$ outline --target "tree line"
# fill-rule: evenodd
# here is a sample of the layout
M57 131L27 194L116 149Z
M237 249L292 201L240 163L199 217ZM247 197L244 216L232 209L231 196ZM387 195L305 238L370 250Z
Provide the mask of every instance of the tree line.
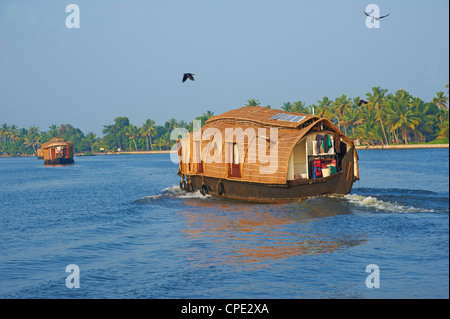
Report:
M344 94L332 100L325 96L320 100L307 106L301 101L283 103L281 109L287 112L295 112L307 114L312 114L330 119L345 135L364 144L373 145L380 144L384 145L395 144L422 143L435 141L448 144L449 132L448 87L447 83L447 97L443 91L439 91L430 101L425 101L412 95L404 89L400 89L393 93L379 87L373 87L371 91L366 93L364 97L349 97ZM259 99L248 100L248 105L253 106L260 105Z
M443 91L439 91L431 101L424 101L418 97L414 97L405 90L400 89L393 93L379 87L374 87L362 97L348 97L344 94L332 100L325 96L320 100L307 106L303 101L285 102L280 108L287 112L295 112L307 114L313 114L330 119L343 133L355 140L360 140L362 144L376 145L403 144L414 142L419 143L435 141L448 144L449 135L448 84L447 85L447 97ZM92 132L84 133L70 124L56 125L51 125L47 131L41 131L38 127L20 128L14 125L4 124L0 126L0 156L34 155L42 144L57 136L73 142L75 153L92 153L113 151L170 150L175 141L170 139L170 134L174 128L184 128L192 132L193 122L189 123L171 118L162 125L157 125L152 119L148 119L140 126L133 125L127 117L116 117L113 124L104 125L101 138ZM200 120L203 126L204 122L215 114L212 111L207 111L194 119ZM249 99L245 105L249 106L260 106L259 100ZM269 104L265 107L271 108Z
M100 137L92 132L85 133L69 124L55 125L51 125L47 131L41 131L39 127L34 126L27 128L20 128L15 125L4 124L0 126L0 156L35 155L42 144L57 136L74 143L74 153L89 153L125 151L156 150L169 150L176 141L170 140L170 134L173 129L178 127L192 130L193 123L188 123L171 118L162 125L156 125L154 120L148 119L139 127L131 123L127 117L116 117L113 124L109 125L104 125L102 132L104 136ZM207 119L213 116L213 112L209 111L194 119L199 120L203 125Z

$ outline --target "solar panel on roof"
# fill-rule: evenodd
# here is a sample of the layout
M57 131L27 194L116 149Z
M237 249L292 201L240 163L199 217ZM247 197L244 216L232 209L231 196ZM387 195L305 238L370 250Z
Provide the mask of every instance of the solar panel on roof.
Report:
M304 116L296 116L289 121L298 123L304 119L306 117Z
M286 121L284 120L292 115L285 114L276 120L281 121Z
M291 115L287 117L283 120L286 121L290 121L297 116L294 115Z
M271 118L270 119L270 120L274 120L277 119L283 115L286 115L283 113L279 113L277 114Z
M288 114L283 113L279 113L277 114L271 118L270 119L270 120L285 121L291 122L298 123L304 119L306 117L304 116L300 116Z

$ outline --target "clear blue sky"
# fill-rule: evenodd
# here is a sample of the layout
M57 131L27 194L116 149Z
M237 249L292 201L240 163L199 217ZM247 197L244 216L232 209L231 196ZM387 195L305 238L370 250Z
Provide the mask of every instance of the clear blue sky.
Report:
M439 91L446 91L445 86L449 81L449 0L349 1L224 0L154 1L44 0L40 1L0 0L0 123L14 124L20 127L38 126L45 132L51 124L71 124L86 132L92 131L100 136L104 125L112 124L116 116L127 116L133 124L140 126L149 117L161 125L170 118L188 121L209 110L217 114L245 105L247 99L256 98L264 106L269 104L274 108L280 108L284 102L302 100L308 105L326 96L332 99L344 94L350 97L362 96L376 85L393 92L401 87L428 102ZM379 29L367 29L363 12L370 3L378 4L382 14L391 13L381 24ZM76 3L80 9L80 29L66 29L66 5ZM195 72L195 81L181 82L183 72Z

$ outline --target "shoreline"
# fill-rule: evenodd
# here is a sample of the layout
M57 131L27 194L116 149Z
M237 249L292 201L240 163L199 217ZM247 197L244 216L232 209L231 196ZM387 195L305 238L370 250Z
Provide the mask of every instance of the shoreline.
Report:
M161 151L130 151L116 152L98 153L93 153L96 155L126 155L145 154L168 154L172 152L171 150L163 150ZM81 154L80 156L85 156Z
M372 146L368 145L364 145L354 146L358 150L377 150L400 149L420 149L443 148L449 148L449 144L403 144L401 145L376 145ZM158 154L169 154L173 152L170 150L165 150L161 151L133 151L119 152L95 153L92 155L74 154L74 156L94 156L98 155L100 156L111 155L123 155ZM0 155L0 158L19 157L37 157L37 155L22 155L16 156L4 155Z
M372 150L381 149L419 149L440 148L449 148L449 144L402 144L400 145L376 145L372 146L368 145L362 145L356 146L354 147L358 150L363 150L368 149Z

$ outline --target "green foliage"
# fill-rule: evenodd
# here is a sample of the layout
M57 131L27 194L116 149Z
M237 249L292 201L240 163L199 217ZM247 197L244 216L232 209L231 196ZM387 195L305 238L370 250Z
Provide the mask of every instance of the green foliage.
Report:
M283 103L281 107L284 111L315 115L328 118L352 139L358 139L364 144L369 144L432 143L448 143L449 137L449 113L448 106L449 98L440 90L431 101L427 102L411 95L406 90L400 89L393 93L379 87L373 87L371 91L365 94L366 104L359 104L360 97L349 98L344 94L332 100L325 96L314 104L307 106L301 101ZM41 131L38 127L20 128L14 125L2 124L0 128L0 156L34 155L42 144L57 136L73 142L75 146L74 153L94 154L102 150L107 151L166 150L171 149L175 141L170 139L170 133L175 128L183 128L193 132L193 123L188 123L171 118L162 125L156 125L155 121L148 119L139 127L131 123L127 117L116 117L113 124L103 126L103 137L98 137L92 132L84 133L70 124L52 125L45 131ZM194 119L201 121L201 126L215 114L211 111L207 111ZM249 99L247 106L260 106L259 100Z

